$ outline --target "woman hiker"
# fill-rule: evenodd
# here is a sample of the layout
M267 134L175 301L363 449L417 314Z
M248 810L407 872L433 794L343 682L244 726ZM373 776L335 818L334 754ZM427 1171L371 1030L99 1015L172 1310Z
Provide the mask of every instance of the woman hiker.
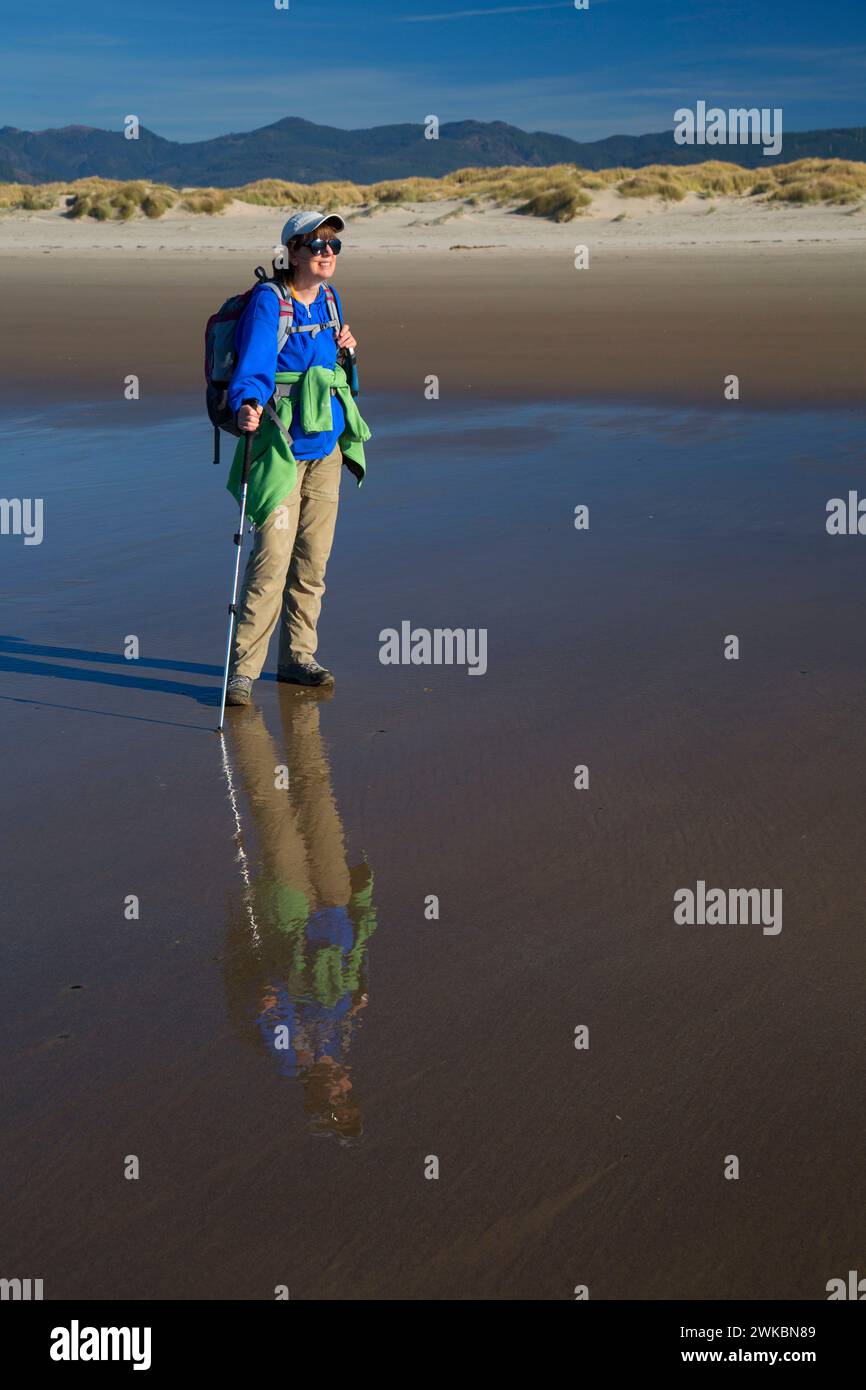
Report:
M229 402L241 432L258 431L253 443L248 492L248 513L255 527L254 544L244 572L227 692L227 705L249 705L253 681L261 674L273 628L280 619L277 679L303 686L332 687L332 673L316 661L317 626L336 521L342 463L346 463L361 484L365 472L364 443L371 436L355 404L338 352L357 345L329 282L335 271L345 222L338 216L303 210L290 217L281 233L281 254L274 262L274 279L291 298L291 327L283 348L277 352L282 309L279 297L267 286L256 287L236 331L237 361L229 388ZM228 490L239 500L244 439L240 440L229 479Z

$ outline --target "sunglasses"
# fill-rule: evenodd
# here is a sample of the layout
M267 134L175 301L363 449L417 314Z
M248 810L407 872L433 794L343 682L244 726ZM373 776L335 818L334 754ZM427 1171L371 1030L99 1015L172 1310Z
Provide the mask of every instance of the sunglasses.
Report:
M317 238L309 242L303 244L312 256L320 256L326 254L328 250L332 251L335 256L340 254L342 243L339 238L333 238L328 240Z

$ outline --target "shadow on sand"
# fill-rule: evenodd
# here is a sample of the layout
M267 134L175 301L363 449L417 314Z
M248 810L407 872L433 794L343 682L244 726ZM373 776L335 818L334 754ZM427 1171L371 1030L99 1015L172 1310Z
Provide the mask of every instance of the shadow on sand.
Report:
M212 687L175 680L143 677L132 673L130 661L121 654L31 643L16 637L0 634L0 672L37 676L165 694L180 695L208 708L219 708L220 685ZM156 658L140 657L133 663L136 667L213 677L220 681L223 674L222 667ZM74 661L125 667L124 673L95 670L91 666L60 664ZM275 676L263 674L260 680L276 682ZM51 661L36 661L35 657L51 657ZM25 703L43 703L29 700ZM133 718L138 716L117 716Z

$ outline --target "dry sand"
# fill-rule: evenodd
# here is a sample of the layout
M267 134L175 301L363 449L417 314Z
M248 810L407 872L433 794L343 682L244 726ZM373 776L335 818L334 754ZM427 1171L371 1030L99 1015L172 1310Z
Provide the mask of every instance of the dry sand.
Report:
M443 392L570 397L627 396L719 403L727 374L739 375L744 404L842 404L863 401L866 306L866 209L777 207L738 199L701 200L695 194L675 206L607 194L598 197L586 217L561 225L500 211L462 211L453 203L421 204L349 216L338 279L359 344L365 390L423 392L425 377L436 374ZM223 297L251 282L254 264L269 262L282 213L238 204L216 218L172 211L160 220L117 224L67 220L58 212L0 214L0 283L10 326L0 349L4 379L21 397L49 387L54 397L118 398L126 373L139 375L144 399L201 389L202 324ZM575 247L589 249L589 269L575 270Z

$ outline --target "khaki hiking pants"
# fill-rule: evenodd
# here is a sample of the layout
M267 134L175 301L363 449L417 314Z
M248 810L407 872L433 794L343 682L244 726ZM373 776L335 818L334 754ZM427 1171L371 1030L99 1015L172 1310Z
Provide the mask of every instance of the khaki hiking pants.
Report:
M311 659L317 650L317 625L325 586L324 579L334 535L338 505L342 455L338 446L329 456L314 461L298 460L296 485L256 531L253 548L247 561L239 602L231 668L231 672L256 680L262 671L274 627L280 618L278 666L288 665L293 659Z
M283 739L273 739L258 708L249 709L246 716L232 723L232 738L242 782L246 790L261 853L261 882L255 885L262 911L260 926L265 940L271 939L276 948L276 959L286 964L286 939L273 929L273 882L287 885L306 898L311 914L323 906L348 904L352 891L341 820L336 806L329 769L320 734L320 705L318 700L280 701ZM289 789L275 789L274 767L284 763L289 771ZM270 892L270 907L263 906Z

